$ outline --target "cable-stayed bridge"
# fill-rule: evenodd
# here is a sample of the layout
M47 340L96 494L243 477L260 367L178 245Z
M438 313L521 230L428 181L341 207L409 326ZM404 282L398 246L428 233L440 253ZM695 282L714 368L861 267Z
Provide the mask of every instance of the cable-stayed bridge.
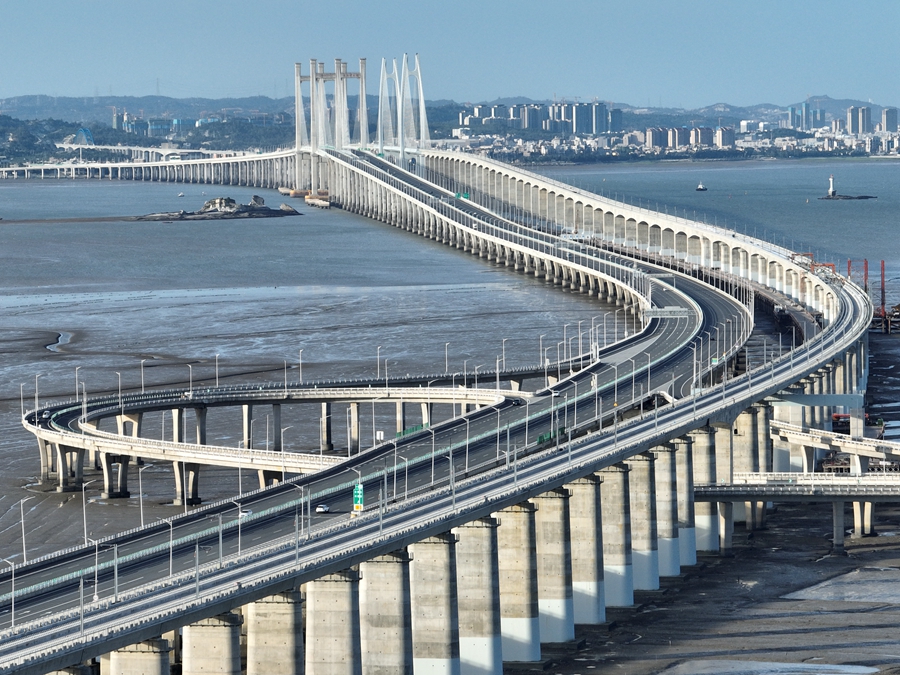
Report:
M490 159L430 149L418 61L382 66L376 138L368 139L367 112L347 109L347 82L357 78L365 101L365 64L354 74L339 60L331 74L314 61L307 76L296 67L298 111L309 86L310 115L297 115L297 148L253 157L77 165L73 169L25 167L0 170L6 179L95 178L221 183L290 188L328 197L333 204L559 286L615 303L636 327L631 336L609 345L592 326L585 348L579 326L578 347L517 376L498 368L478 386L470 382L407 387L396 379L342 383L277 382L255 390L227 387L128 394L37 406L23 415L23 425L38 438L43 479L84 493L82 467L88 455L104 469L104 491L111 498L127 496L129 466L143 456L172 460L176 499L197 504L203 463L258 468L261 489L151 525L37 560L13 564L0 579L3 608L0 672L43 673L101 657L110 673L167 672L177 640L183 673L241 672L241 622L246 623L246 673L501 672L503 661L539 661L542 643L573 639L575 623L602 623L606 606L630 606L636 590L652 589L702 552L727 551L735 519L756 527L765 518L766 491L737 490L710 497L694 486L732 484L736 473L768 474L804 453L804 432L827 424L833 408L850 411L853 436L861 437L871 302L853 283L791 251L721 228L622 204ZM256 406L320 405L320 453L309 455L254 449L247 434L239 451L206 444L206 410L233 405L248 428ZM788 353L754 363L745 358L756 312L776 305L789 311L801 337ZM360 409L375 404L397 406L398 436L366 450L360 440ZM172 442L149 441L141 435L142 414L171 410ZM330 406L346 406L349 458L335 458ZM771 421L779 416L800 427L790 444L773 444ZM421 425L400 424L408 405L419 405ZM116 433L100 430L103 419L115 419ZM197 442L187 442L185 431L192 418ZM330 514L314 513L318 504L329 504Z

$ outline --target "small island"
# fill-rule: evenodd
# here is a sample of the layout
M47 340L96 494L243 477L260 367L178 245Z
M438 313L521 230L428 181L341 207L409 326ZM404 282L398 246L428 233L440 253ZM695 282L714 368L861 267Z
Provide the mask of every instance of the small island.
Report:
M832 174L829 179L829 189L827 195L817 199L822 200L860 200L875 199L878 197L867 195L852 196L848 195L841 195L837 194L834 184L834 177Z
M283 203L277 210L265 206L263 198L254 195L248 205L238 204L233 198L221 197L208 200L198 212L184 211L155 213L129 218L136 221L187 221L277 217L301 215L295 208Z

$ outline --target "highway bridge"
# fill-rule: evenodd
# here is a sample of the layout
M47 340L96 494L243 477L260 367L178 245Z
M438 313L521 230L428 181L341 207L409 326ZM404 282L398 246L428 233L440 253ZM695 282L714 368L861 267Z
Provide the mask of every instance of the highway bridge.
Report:
M107 467L118 463L118 483L105 471L107 494L126 493L129 460L151 456L173 461L177 498L197 502L180 464L238 466L251 457L265 487L130 531L11 567L0 578L0 673L43 673L101 659L110 673L167 672L177 641L183 673L241 673L241 623L246 624L246 673L360 673L365 672L500 673L503 661L539 661L542 643L572 640L576 623L602 623L606 606L631 606L635 590L651 590L702 552L728 552L734 520L760 525L770 492L728 491L736 475L772 472L780 456L770 423L776 414L806 432L840 405L861 425L871 303L862 289L800 255L730 231L618 203L485 158L430 150L423 139L379 130L378 153L337 141L350 135L339 128L322 136L324 109L312 108L309 139L298 125L298 148L237 172L249 179L328 194L331 203L558 285L616 303L633 315L641 330L611 346L590 345L590 359L551 383L535 367L537 390L506 388L411 387L402 396L422 407L421 428L365 450L349 441L350 458L326 454L330 432L323 430L319 455L252 449L208 446L203 412L210 406L240 408L246 426L254 406L359 404L399 395L403 382L361 382L336 388L313 383L273 383L255 391L230 387L150 392L39 406L23 413L23 425L38 437L44 478L77 489L85 450ZM747 364L744 346L754 333L754 315L765 306L791 310L800 338L789 353ZM139 434L142 413L171 409L173 441L150 441ZM197 176L182 163L159 170L164 179L192 181ZM194 410L198 443L184 443L186 410ZM322 69L313 62L308 82L320 91ZM432 419L433 403L452 408L443 420ZM103 419L116 420L116 433L99 430ZM865 497L848 484L847 502ZM772 406L790 395L793 406Z

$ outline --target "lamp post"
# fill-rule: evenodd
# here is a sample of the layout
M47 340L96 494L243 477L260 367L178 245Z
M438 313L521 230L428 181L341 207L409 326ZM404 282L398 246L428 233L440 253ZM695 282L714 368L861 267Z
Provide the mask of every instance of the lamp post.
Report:
M303 382L302 367L302 355L303 349L299 349L298 354L298 379L300 384L304 383Z
M21 414L24 419L24 383L20 383L20 400Z
M35 424L37 424L37 411L39 407L39 396L38 383L38 379L42 374L35 374L35 403L34 407L35 413Z
M380 380L380 367L381 363L380 356L380 349L381 351L382 346L378 346L376 352L377 374L376 378Z
M448 357L449 352L448 351L450 342L446 342L445 345L445 373L446 375L449 371L449 355Z
M218 389L219 385L219 353L215 354L215 368L216 386Z
M118 399L120 411L120 414L123 414L124 410L123 411L122 391L121 380L121 376L120 372L116 371L116 373L118 380Z
M506 370L505 349L505 342L509 339L507 338L503 338L502 341L502 367L505 372Z
M94 581L93 586L93 601L95 602L99 600L98 585L99 551L99 540L89 539L89 540L95 547Z
M477 381L478 372L479 368L483 367L484 364L480 364L474 368L474 387L477 391L478 387L478 379Z
M401 455L397 455L404 463L404 469L405 473L404 480L404 501L407 501L408 497L408 460L405 456ZM396 475L396 469L395 472Z
M281 442L282 464L282 482L285 483L285 464L284 455L285 451L284 440L284 432L288 429L292 428L292 426L289 426L281 428Z
M544 385L545 389L549 384L548 378L548 374L547 369L548 371L549 360L547 356L547 352L552 348L548 347L543 350L543 360L545 381Z
M75 381L75 399L77 403L79 399L79 385L78 372L81 366L76 366L74 371Z
M430 427L429 431L432 436L432 453L431 451L432 463L431 472L432 474L431 479L431 483L433 486L435 475L435 438L436 430Z
M464 362L464 379L463 388L467 387L467 366L468 360L472 360L470 359L465 359Z
M144 517L143 497L142 480L142 475L143 471L151 467L153 465L148 464L139 468L139 499L140 517L141 527L143 528L145 524Z
M237 508L238 535L238 556L242 555L241 554L241 528L242 512L242 508L240 503L234 500L230 500Z
M579 360L580 366L582 363L583 348L582 341L582 324L584 320L578 320L578 350Z
M140 363L141 385L141 393L144 394L145 392L145 387L144 368L144 364L147 359L141 359Z
M15 627L15 564L11 560L4 558L0 558L10 566L11 572L11 591L10 595L11 603L11 627Z
M610 311L604 314L603 330L604 332L604 348L608 347L607 346L607 321L609 314L610 316Z
M85 546L88 542L87 532L86 509L86 487L93 483L97 480L92 480L87 482L82 483L83 503L83 516L84 536Z
M193 389L192 364L186 364L189 369L189 391L192 398Z
M168 525L170 530L169 545L169 576L173 576L173 561L174 527L171 519L159 518L158 516L156 520L164 522Z
M568 324L564 324L564 328L563 345L564 349L563 354L564 358L567 358L565 349L567 348L567 329L570 324L566 323Z
M23 560L23 564L27 563L26 541L25 536L24 507L24 503L27 501L36 498L33 496L28 496L30 497L25 497L19 501L20 511L20 516L22 535Z

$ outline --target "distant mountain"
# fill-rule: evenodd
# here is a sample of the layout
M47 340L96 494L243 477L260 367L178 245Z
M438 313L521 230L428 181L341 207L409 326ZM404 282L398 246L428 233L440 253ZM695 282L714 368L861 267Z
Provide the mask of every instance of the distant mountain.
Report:
M285 112L293 114L294 100L293 96L275 99L264 96L219 99L199 98L180 99L161 96L125 97L106 96L56 97L44 95L30 95L0 99L0 114L24 120L54 119L87 125L97 122L111 126L113 106L120 113L125 111L148 118L179 118L196 119L224 111L244 113L255 112L274 114ZM744 119L771 120L783 115L789 106L765 103L748 106L737 106L722 102L691 110L674 108L659 108L635 106L622 102L604 101L608 107L620 108L630 114L662 118L667 117L691 119ZM831 118L844 118L849 106L869 106L872 120L880 119L882 105L851 99L833 99L826 95L816 95L809 98L810 107L824 109ZM520 96L496 98L483 105L511 105L550 104L552 100L538 100ZM442 99L426 101L428 106L438 108L470 108L472 103ZM377 109L378 96L368 95L367 101L370 112ZM350 96L349 104L355 107L357 96ZM801 103L789 104L798 109Z

